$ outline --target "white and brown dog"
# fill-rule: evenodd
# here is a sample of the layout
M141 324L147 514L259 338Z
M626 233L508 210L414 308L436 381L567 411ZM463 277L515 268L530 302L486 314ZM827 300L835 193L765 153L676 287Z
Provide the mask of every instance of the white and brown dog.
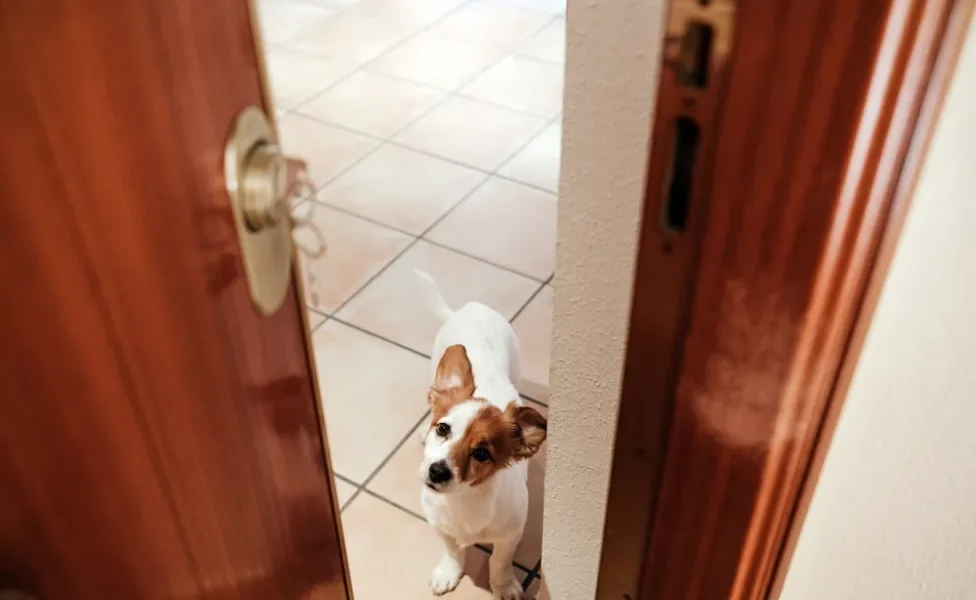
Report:
M455 312L446 305L434 281L425 272L416 273L429 283L433 304L443 322L433 345L433 382L428 396L432 417L429 427L423 432L424 456L419 473L423 483L421 502L426 517L443 544L445 552L431 574L430 583L434 595L446 594L457 586L462 576L464 548L476 544L493 544L493 552L489 562L490 583L495 600L519 600L523 590L512 569L512 556L520 541L528 515L527 460L535 454L547 437L547 421L537 410L524 405L515 386L519 378L519 349L513 328L496 310L472 301Z

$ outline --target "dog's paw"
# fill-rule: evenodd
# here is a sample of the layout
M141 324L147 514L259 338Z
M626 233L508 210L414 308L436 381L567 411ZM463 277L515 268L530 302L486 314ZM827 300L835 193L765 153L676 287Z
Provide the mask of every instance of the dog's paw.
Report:
M493 596L493 600L522 600L524 596L522 586L514 577L510 577L504 584L496 586L492 585Z
M462 568L456 561L450 560L445 557L438 564L431 573L430 582L430 586L434 595L439 596L452 591L458 586L462 576Z

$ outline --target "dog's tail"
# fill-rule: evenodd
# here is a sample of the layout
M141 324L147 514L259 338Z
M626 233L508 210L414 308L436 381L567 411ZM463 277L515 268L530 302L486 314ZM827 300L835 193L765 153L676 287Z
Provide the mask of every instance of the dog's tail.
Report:
M423 270L415 268L414 271L416 275L427 283L428 294L431 306L432 306L441 320L446 321L455 313L446 303L433 277Z

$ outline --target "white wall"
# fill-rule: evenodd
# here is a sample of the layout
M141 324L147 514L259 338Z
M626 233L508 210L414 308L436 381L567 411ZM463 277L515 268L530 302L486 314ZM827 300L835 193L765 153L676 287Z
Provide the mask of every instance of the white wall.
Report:
M864 346L781 596L782 600L970 600L976 597L976 23L972 25L924 167L919 185Z
M560 187L554 316L544 530L544 574L553 600L592 600L595 589L625 345L652 111L658 67L662 2L658 0L568 0L566 80L564 106L562 175Z

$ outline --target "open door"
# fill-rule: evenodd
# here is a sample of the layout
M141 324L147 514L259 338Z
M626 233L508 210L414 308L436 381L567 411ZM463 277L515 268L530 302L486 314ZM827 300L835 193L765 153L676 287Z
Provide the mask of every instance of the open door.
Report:
M317 598L350 598L333 483L306 336L306 316L286 259L279 296L269 304L256 304L234 211L225 186L225 145L237 118L247 106L269 112L251 8L245 0L153 0L107 4L93 0L38 0L0 3L0 69L4 74L0 119L0 216L5 224L0 263L3 396L0 405L0 586L39 598Z

